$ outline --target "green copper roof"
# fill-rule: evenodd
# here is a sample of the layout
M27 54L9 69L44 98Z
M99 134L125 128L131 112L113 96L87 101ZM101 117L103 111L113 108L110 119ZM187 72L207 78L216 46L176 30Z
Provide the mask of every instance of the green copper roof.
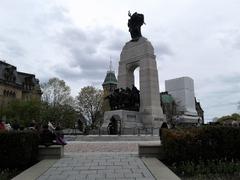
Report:
M117 80L115 76L114 71L108 71L106 75L105 79L102 85L115 84L117 85Z
M171 95L167 94L163 94L162 96L161 94L161 99L163 103L172 103L174 100Z

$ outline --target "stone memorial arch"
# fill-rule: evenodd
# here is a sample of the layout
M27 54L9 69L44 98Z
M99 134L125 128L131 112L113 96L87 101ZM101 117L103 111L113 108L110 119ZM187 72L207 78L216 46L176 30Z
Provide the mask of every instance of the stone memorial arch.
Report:
M132 39L124 45L120 57L118 72L118 88L122 89L131 88L134 84L134 70L139 66L140 94L140 106L139 111L133 111L121 109L109 111L105 112L104 116L104 120L103 127L107 127L110 121L111 117L118 115L121 120L121 128L126 128L157 127L161 127L165 119L162 109L160 105L160 97L158 77L158 73L156 61L156 57L154 54L154 49L151 43L146 38L142 37L141 31L141 27L144 23L144 15L136 12L133 14L129 13L130 18L128 21L128 25L130 34Z
M140 68L139 72L140 88L140 108L141 118L144 125L148 127L151 126L160 126L160 121L164 119L163 113L160 104L159 84L158 79L158 73L156 61L156 56L154 55L154 51L153 47L149 41L145 37L140 37L138 41L131 41L126 43L122 50L120 57L118 72L118 88L127 88L127 87L131 88L134 83L134 70L138 67Z

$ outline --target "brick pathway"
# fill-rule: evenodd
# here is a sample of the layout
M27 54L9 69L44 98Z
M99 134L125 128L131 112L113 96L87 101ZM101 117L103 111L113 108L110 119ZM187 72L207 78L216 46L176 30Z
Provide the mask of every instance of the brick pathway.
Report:
M155 141L141 142L137 141L133 142L121 141L113 141L109 142L105 141L86 142L78 141L72 141L65 146L64 150L65 154L64 158L59 160L49 169L41 176L37 180L79 180L83 179L90 180L105 180L103 179L112 180L110 179L118 180L122 179L137 180L153 180L155 179L139 157L137 156L138 150L138 143L157 144L161 141Z
M76 155L66 156L58 161L40 177L39 176L38 180L79 180L83 179L100 180L106 179L108 180L112 179L117 180L123 179L140 180L153 180L155 179L143 163L141 159L137 155L123 154L94 154L83 153Z

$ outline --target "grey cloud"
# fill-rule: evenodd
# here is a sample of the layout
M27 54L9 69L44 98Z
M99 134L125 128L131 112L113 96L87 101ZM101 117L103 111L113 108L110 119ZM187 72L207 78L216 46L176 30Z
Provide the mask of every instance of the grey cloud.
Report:
M56 68L55 72L64 76L65 77L69 77L73 76L73 78L94 80L101 83L104 79L109 64L110 56L112 56L113 60L117 60L120 53L120 48L123 42L113 39L121 39L113 37L121 34L121 31L117 30L112 31L108 37L109 30L104 28L100 30L98 29L94 30L97 32L93 32L93 30L88 31L84 31L79 28L71 28L69 29L65 29L61 34L57 34L56 39L56 43L58 43L61 48L66 49L69 53L69 64L70 68L74 68L78 67L82 72L78 74L74 74L67 68Z
M216 34L216 37L220 43L224 48L229 47L233 49L236 49L240 50L240 27L237 28L225 30Z
M226 76L222 76L222 75L218 77L219 81L221 81L221 82L234 85L235 84L239 84L240 86L240 72L239 74L235 73L237 74L234 74Z
M92 70L94 69L88 70L80 70L80 68L77 68L80 71L76 71L76 68L73 68L69 67L67 68L63 66L58 66L54 68L53 67L53 71L57 73L61 78L69 80L81 80L79 79L85 80L101 82L105 79L104 78L106 71L100 69Z
M168 44L166 43L160 42L162 43L157 43L154 45L155 53L158 54L156 55L160 57L162 56L166 56L164 55L170 56L174 55L173 51L172 50Z
M128 34L127 34L124 32L120 30L116 29L112 27L109 28L111 29L106 32L107 33L106 37L108 38L108 44L106 46L107 49L111 51L117 51L120 55L120 52L122 48L123 47L125 42L129 40L128 38ZM111 34L110 32L111 30Z
M121 50L124 44L124 41L122 40L114 40L110 42L111 43L107 45L106 48L108 48L109 50L118 51L116 52L121 52Z
M7 55L14 58L17 57L23 57L25 53L25 51L16 40L9 38L5 37L1 37L0 35L0 48L1 52L5 55Z
M212 90L208 90L208 93L205 94L205 96L210 98L212 97L216 97L216 99L220 97L225 98L223 97L235 96L235 98L240 97L240 74L232 74L223 76L225 75L216 76L210 79L210 78L204 80L205 84L203 86L212 88Z
M60 77L68 79L76 79L81 75L80 68L78 72L75 71L75 68L74 70L70 68L66 68L66 66L57 66L53 68L53 71L57 73Z

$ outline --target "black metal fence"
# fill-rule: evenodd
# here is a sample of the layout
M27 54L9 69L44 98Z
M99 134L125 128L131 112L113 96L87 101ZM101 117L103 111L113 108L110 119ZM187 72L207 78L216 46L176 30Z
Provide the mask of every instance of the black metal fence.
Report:
M118 136L125 135L151 135L151 136L155 135L159 135L159 128L155 128L152 127L148 128L122 128L118 130L118 132L111 134L107 128L102 128L94 129L87 131L83 132L78 130L79 129L64 129L63 131L65 136L66 135L100 135L98 136L105 135L120 135Z

